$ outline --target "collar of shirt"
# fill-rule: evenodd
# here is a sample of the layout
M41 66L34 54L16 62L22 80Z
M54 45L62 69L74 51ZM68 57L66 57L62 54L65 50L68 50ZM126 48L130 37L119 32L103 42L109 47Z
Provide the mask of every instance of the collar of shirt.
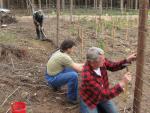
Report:
M101 72L100 68L95 69L93 71L99 76L101 76Z

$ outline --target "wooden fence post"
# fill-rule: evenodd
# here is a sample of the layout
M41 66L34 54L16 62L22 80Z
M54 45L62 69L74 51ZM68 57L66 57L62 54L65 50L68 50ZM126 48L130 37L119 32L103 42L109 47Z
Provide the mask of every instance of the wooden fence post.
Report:
M57 35L56 33L57 36L56 37L57 39L56 44L58 48L59 40L59 27L60 15L60 0L57 0Z
M138 35L138 44L137 53L136 74L135 88L134 95L133 109L133 113L140 113L141 108L142 92L143 82L142 77L143 79L142 75L143 76L144 55L145 43L147 30L147 26L148 12L148 7L149 1L147 0L140 0L140 4L139 19Z

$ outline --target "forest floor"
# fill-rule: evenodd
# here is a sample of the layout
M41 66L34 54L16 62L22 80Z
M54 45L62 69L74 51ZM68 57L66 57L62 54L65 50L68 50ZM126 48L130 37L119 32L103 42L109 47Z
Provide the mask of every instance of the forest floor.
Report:
M56 35L56 18L47 18L44 22L45 33L52 42L43 41L35 40L35 29L31 17L17 17L18 22L13 24L8 25L6 28L0 28L0 107L0 113L10 113L10 107L12 102L19 101L23 101L27 103L27 113L79 113L79 105L71 105L66 102L66 98L67 86L63 87L61 91L55 92L46 84L44 79L45 67L49 57L49 54L55 49ZM128 31L128 38L129 39L125 39L126 33L127 31L118 29L115 36L115 40L111 38L111 31L104 29L103 35L100 35L101 39L105 41L105 49L106 57L114 60L121 59L136 51L137 45L137 28L133 28ZM73 23L73 27L65 20L61 20L60 25L60 32L59 45L64 38L69 38L71 37L76 40L77 44L76 51L72 56L75 61L80 62L85 61L85 53L88 48L92 46L99 46L99 38L95 38L95 32L89 28L85 28L82 33L79 34L83 36L79 37L78 36L78 30L74 27L78 27L78 23ZM127 92L114 99L114 101L117 105L120 113L131 113L132 111L133 96L134 92L135 72L135 62L129 68L133 75L133 80L129 87ZM143 92L142 107L142 113L149 113L150 109L148 106L150 106L150 104L147 100L150 94L149 86L150 80L149 72L150 64L150 43L150 38L147 38L146 45L147 45L146 50L145 60L146 64L143 71L145 71L143 80L144 80ZM121 76L126 72L125 68L124 70L117 72L109 72L111 85L115 84L122 78ZM81 44L81 37L83 42ZM79 84L80 82L80 76L79 78ZM76 30L76 32L73 31Z

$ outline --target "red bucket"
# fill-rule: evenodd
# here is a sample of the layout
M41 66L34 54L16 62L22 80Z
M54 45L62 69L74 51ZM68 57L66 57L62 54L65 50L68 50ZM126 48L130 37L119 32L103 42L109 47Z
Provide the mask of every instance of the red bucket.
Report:
M26 113L26 103L24 102L14 102L13 104L12 102L11 109L12 113Z

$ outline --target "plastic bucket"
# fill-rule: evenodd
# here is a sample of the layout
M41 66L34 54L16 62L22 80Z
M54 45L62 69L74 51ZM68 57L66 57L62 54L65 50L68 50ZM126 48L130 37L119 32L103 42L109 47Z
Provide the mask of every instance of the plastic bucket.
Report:
M11 104L11 109L12 113L26 113L26 103L24 102L15 102Z

